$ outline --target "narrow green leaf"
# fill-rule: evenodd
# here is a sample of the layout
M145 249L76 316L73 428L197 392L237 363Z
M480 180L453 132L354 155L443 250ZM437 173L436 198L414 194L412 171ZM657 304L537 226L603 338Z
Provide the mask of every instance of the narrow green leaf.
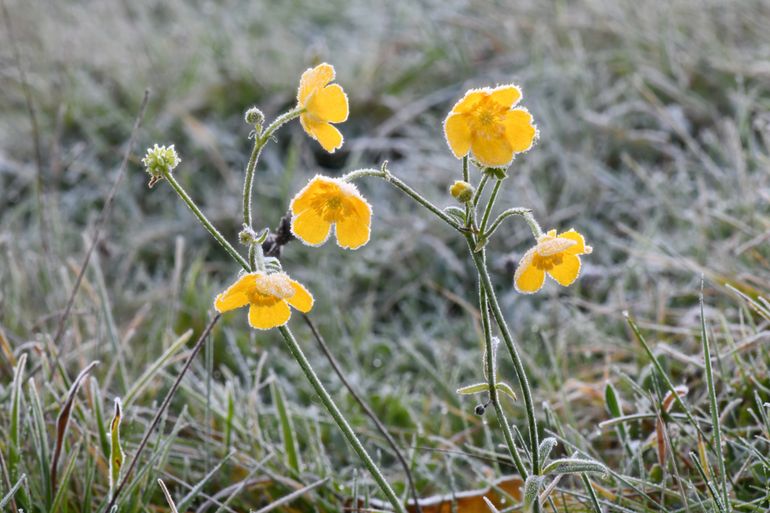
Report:
M109 460L110 450L110 445L105 422L104 421L104 415L102 407L102 397L98 382L93 376L90 381L91 400L93 401L93 410L96 421L100 445L103 455L106 460Z
M504 382L497 382L495 388L499 391L510 397L513 401L517 401L517 397L511 386Z
M556 438L552 437L547 437L541 441L538 451L541 465L545 465L550 456L552 449L556 447L557 443Z
M271 387L273 402L276 409L281 427L282 439L286 455L288 466L298 473L300 470L300 460L297 448L297 442L296 435L293 424L286 408L284 396L276 380Z
M22 474L15 484L14 484L9 493L4 496L0 502L0 509L5 508L8 503L12 500L16 493L20 488L23 483L27 478L26 474Z
M556 475L581 473L585 472L592 473L596 473L604 475L610 473L605 465L593 460L574 458L556 459L543 469L543 474L554 474Z
M8 461L8 467L9 475L11 480L18 480L17 469L21 456L20 434L21 424L20 418L23 398L21 388L28 354L24 353L20 358L14 370L14 376L11 391L11 413L9 434L10 442Z
M470 395L483 392L487 392L489 389L489 383L483 382L462 387L456 390L456 393L460 395Z
M120 425L122 418L121 402L119 398L116 398L114 404L114 415L110 425L110 454L109 458L110 486L110 498L112 498L116 487L119 482L120 475L124 460L124 453L122 449L120 437Z
M706 326L704 310L703 283L703 278L701 284L700 301L701 335L704 356L705 370L705 375L709 398L709 407L712 420L712 433L714 437L714 447L717 458L722 490L722 501L726 512L730 513L730 505L727 484L726 470L724 456L722 449L722 441L718 401L716 395L711 358L710 345Z
M48 433L45 421L45 417L34 379L30 378L27 383L28 394L30 403L30 410L32 414L32 437L35 447L35 453L37 454L40 467L40 479L42 482L44 500L46 508L50 510L52 503L52 489L49 470L50 466Z
M65 499L66 495L67 495L68 485L74 469L76 467L77 459L81 445L78 443L71 452L69 460L62 475L62 479L60 485L57 490L54 499L51 509L49 513L57 513Z
M57 418L56 427L56 442L53 454L50 471L51 489L55 491L57 484L57 477L58 463L64 443L64 439L67 431L73 405L82 381L86 376L99 362L94 360L86 368L81 371L72 384L70 388L64 403Z

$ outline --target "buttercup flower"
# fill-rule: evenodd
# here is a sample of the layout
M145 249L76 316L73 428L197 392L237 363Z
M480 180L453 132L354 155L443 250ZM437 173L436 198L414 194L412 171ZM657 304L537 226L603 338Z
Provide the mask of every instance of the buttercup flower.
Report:
M583 255L592 253L592 247L586 245L583 236L571 228L566 232L557 235L555 230L551 230L539 238L536 246L525 253L516 270L514 277L514 286L518 292L529 294L539 291L543 286L546 273L563 286L569 286L577 279L581 266L579 255Z
M462 158L470 153L481 165L489 167L507 167L513 160L515 155L531 148L537 136L537 129L529 112L523 108L513 108L522 97L520 89L513 85L469 90L462 99L456 103L444 123L444 130L447 141L454 155L458 158Z
M371 207L353 184L341 180L320 175L316 175L293 199L290 206L292 214L291 231L299 239L306 244L316 246L323 244L328 238L334 225L338 245L346 249L356 249L367 243L370 237Z
M330 123L342 123L348 119L349 110L347 97L341 86L335 84L327 85L335 78L335 71L333 65L322 63L314 68L310 68L302 74L297 96L298 105L305 110L300 116L300 122L305 131L314 139L318 141L325 150L331 153L342 146L343 137L339 130Z
M288 322L291 314L289 305L302 312L310 312L314 301L312 295L306 290L304 286L291 279L284 272L269 274L262 272L246 273L226 290L217 296L214 303L215 308L218 312L222 313L249 305L248 321L251 327L257 329L265 330L284 325Z

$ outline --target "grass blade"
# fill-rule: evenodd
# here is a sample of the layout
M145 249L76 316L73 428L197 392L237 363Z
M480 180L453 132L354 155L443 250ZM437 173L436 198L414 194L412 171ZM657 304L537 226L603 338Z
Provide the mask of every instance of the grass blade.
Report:
M61 453L74 401L83 379L99 362L94 361L81 371L71 386L64 404L57 418L57 435L55 449L53 455L50 472L51 489L55 491L57 482L57 471L58 463Z
M114 497L115 488L119 480L124 460L124 453L122 449L120 437L120 425L122 418L121 400L116 398L114 404L114 415L110 425L110 444L109 467L109 482L110 498Z
M271 386L272 398L278 415L281 428L282 438L288 466L294 470L298 475L300 471L300 461L297 449L297 442L296 433L293 424L286 408L284 397L276 379Z
M714 447L718 465L721 483L722 500L724 504L724 508L727 513L730 513L730 506L727 485L727 478L725 466L724 455L722 449L722 441L718 405L718 401L716 395L711 358L710 345L706 327L704 311L703 282L701 282L700 303L701 337L703 349L705 368L705 376L707 385L709 400L709 407L712 420L712 428L714 439Z

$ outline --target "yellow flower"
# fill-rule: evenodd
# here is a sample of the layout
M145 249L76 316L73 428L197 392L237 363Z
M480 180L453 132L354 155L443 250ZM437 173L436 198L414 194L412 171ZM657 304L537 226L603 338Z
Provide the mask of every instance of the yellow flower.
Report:
M557 235L555 230L551 230L545 234L540 236L535 247L526 252L519 263L514 276L514 285L517 291L527 294L535 293L541 289L544 283L546 273L563 286L569 286L577 279L581 266L579 255L591 254L592 250L591 246L586 246L583 236L571 228L566 232Z
M251 327L257 329L265 330L284 325L288 322L291 314L289 305L302 312L310 312L314 301L312 295L306 290L304 286L291 279L284 272L269 274L262 272L246 273L226 290L216 297L214 305L216 310L222 313L249 305L248 321Z
M353 184L341 180L320 175L316 175L293 199L290 206L292 213L291 232L306 245L319 246L327 240L334 224L338 246L347 249L356 249L367 243L370 237L371 207Z
M340 85L336 84L327 85L335 78L335 71L333 65L322 63L314 68L310 68L302 74L297 96L298 106L304 109L300 117L300 122L304 130L314 139L318 141L325 150L332 153L343 145L343 135L330 123L340 123L346 121L349 113L348 98Z
M531 114L525 108L513 108L522 97L519 87L511 85L470 90L457 102L444 122L444 130L447 141L454 155L459 159L471 153L477 161L485 167L506 167L513 161L515 154L527 151L531 148L538 133Z

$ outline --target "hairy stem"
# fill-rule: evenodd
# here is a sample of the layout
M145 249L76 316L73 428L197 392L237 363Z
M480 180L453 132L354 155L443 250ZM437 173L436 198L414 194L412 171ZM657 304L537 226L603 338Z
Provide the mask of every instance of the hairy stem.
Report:
M164 177L188 207L195 215L201 223L217 241L230 255L234 259L246 270L250 270L249 263L233 247L207 218L200 209L176 180L171 172L167 170L164 173Z
M495 294L493 285L490 278L483 255L474 251L475 243L471 235L467 233L466 238L475 265L480 278L481 286L486 295L494 317L512 360L523 396L528 419L529 443L532 462L532 474L539 475L540 469L538 450L539 444L537 426L532 395L522 360L519 354L512 336Z
M301 115L302 109L298 107L283 114L275 119L263 132L254 134L254 145L246 170L243 191L243 224L249 228L253 228L252 224L253 220L252 215L252 195L254 176L257 164L263 148L273 135L281 126ZM249 250L249 267L252 271L257 268L257 260L258 256L252 246Z
M381 471L356 436L353 430L323 385L288 327L284 325L279 330L292 355L300 366L303 372L326 408L348 441L369 471L397 513L407 513L404 507L386 480Z
M494 186L490 197L485 208L482 219L479 229L480 233L484 233L485 229L487 225L495 202L498 194L504 180L498 179Z
M486 359L486 371L489 389L489 398L494 407L499 422L511 457L522 479L528 478L528 473L516 447L510 427L499 400L498 392L496 387L495 352L493 347L490 320L488 301L484 290L480 285L479 290L479 304L481 315L485 341Z

